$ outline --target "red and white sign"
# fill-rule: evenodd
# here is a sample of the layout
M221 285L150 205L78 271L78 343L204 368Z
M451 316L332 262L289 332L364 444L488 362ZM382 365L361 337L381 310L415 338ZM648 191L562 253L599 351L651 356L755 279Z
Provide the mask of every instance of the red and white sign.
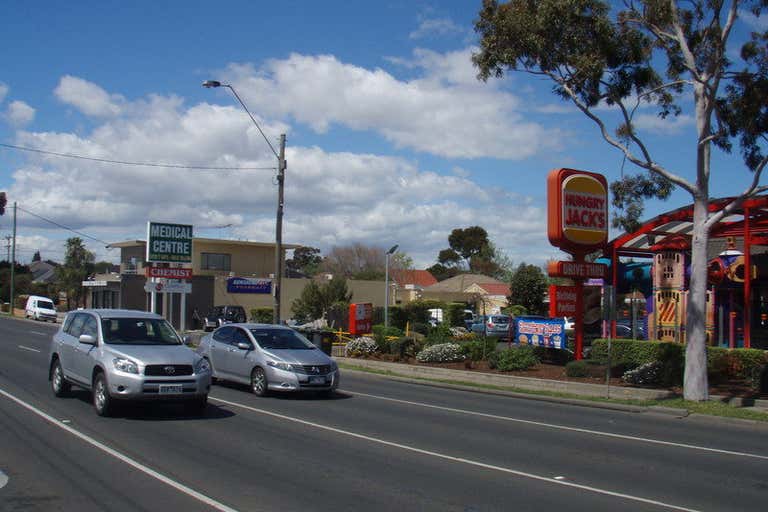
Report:
M548 263L548 274L552 277L581 278L585 279L594 278L604 278L607 266L603 264L584 262L562 261L552 261Z
M548 214L548 234L551 244L573 254L585 254L593 250L603 247L607 240L608 230L608 204L607 182L604 176L594 173L563 168L550 171L547 180Z
M551 317L570 317L576 315L577 300L579 292L579 288L575 286L560 286L552 285L549 287L550 301L550 311L549 313Z
M350 334L355 335L370 334L372 329L373 307L371 303L355 303L349 305L349 330Z
M146 267L146 277L157 278L180 279L192 279L192 269L190 268L157 267Z

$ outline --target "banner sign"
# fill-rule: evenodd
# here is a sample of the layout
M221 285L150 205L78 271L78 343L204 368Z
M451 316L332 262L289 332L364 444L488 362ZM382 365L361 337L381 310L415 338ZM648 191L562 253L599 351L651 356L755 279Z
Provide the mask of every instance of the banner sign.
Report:
M372 329L373 307L372 303L359 303L355 304L350 304L349 311L349 330L350 334L355 335L370 334Z
M192 279L192 269L190 268L153 267L146 267L146 276L152 278L187 279Z
M227 292L232 293L270 294L272 291L272 280L264 278L250 278L232 277L227 279Z
M192 292L192 284L187 282L179 281L158 281L154 282L149 280L145 283L144 290L148 293L183 293L187 294Z
M192 237L193 225L186 225L162 223L157 223L149 221L148 225L146 262L155 262L191 263L192 259Z
M567 349L567 337L565 333L564 322L562 318L555 318L551 319L518 317L515 321L515 343L522 345L528 344L528 345L559 349Z

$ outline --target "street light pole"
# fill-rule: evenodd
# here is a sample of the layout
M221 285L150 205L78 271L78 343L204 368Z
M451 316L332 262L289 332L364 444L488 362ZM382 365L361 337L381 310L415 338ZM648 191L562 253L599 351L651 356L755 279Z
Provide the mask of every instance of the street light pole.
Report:
M248 115L278 160L277 176L278 188L278 195L276 219L275 254L274 295L273 320L273 324L281 324L281 318L280 314L281 302L282 262L282 225L284 202L284 187L285 171L287 167L287 163L285 157L285 146L286 138L285 134L280 134L280 141L279 154L274 148L249 110L236 91L231 85L212 80L206 80L202 85L207 88L228 87Z
M389 322L388 316L389 294L389 262L390 256L397 250L398 246L397 243L387 251L385 255L385 305L384 309L385 337L388 328Z

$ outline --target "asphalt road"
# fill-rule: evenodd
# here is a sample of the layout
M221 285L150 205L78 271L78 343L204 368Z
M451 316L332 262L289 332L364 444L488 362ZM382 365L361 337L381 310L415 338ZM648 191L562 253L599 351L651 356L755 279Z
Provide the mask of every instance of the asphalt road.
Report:
M78 391L64 400L53 397L47 379L47 349L54 325L0 317L0 510L170 510L389 511L584 510L597 511L702 510L764 510L768 501L768 429L765 425L604 410L416 385L348 371L342 374L342 389L335 398L281 395L259 399L240 386L215 385L204 417L189 416L178 406L126 406L116 418L99 418L92 409L88 392Z

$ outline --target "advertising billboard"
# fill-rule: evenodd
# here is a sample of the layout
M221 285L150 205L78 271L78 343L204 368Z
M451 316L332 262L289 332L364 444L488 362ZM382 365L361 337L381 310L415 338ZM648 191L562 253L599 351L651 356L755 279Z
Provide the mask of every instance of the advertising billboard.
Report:
M528 345L559 349L567 349L567 338L565 331L564 320L561 318L542 318L518 317L515 321L515 343L522 345Z
M571 253L585 253L602 247L607 241L609 223L608 210L608 193L607 182L604 176L595 173L570 169L557 169L550 172L547 179L548 211L548 234L551 244Z
M272 291L272 279L243 278L239 277L232 277L227 279L227 293L270 294Z

